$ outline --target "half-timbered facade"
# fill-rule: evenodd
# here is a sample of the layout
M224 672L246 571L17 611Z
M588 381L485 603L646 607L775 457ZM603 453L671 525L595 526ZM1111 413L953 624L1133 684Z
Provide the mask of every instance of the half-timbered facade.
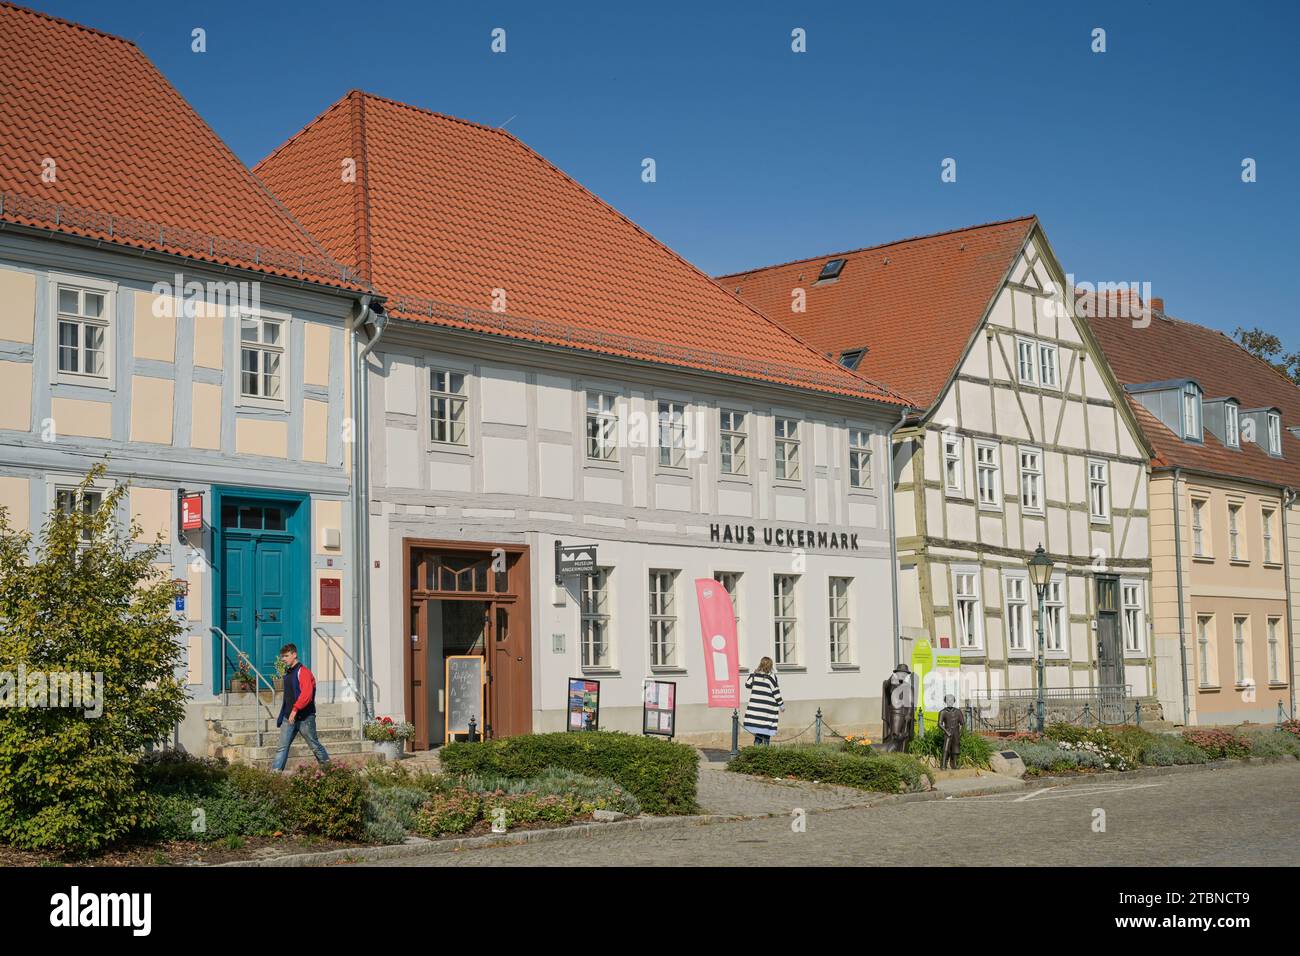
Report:
M913 642L924 639L941 652L959 655L965 693L1034 688L1040 602L1027 573L1027 561L1041 544L1057 568L1044 593L1045 684L1054 689L1124 686L1133 697L1152 700L1156 690L1149 620L1151 606L1147 453L1133 418L1086 325L1066 306L1066 280L1035 218L977 227L723 277L717 281L867 378L890 384L923 410L894 435L894 502L899 564L900 658L906 662Z

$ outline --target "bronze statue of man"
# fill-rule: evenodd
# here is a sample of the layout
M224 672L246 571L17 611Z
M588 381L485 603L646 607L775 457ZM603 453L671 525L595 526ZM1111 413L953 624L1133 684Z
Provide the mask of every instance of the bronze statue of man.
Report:
M941 769L957 769L960 755L961 734L965 723L965 715L955 704L956 697L952 694L946 694L944 698L945 707L939 712L938 723L944 735Z
M882 685L882 710L883 738L880 750L890 752L905 752L913 736L915 715L916 699L913 676L906 664L899 664Z

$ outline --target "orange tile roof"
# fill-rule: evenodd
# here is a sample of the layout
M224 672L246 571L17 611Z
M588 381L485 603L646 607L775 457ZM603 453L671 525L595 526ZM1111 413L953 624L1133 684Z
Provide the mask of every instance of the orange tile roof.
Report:
M1131 317L1089 318L1088 323L1119 383L1125 386L1191 379L1202 388L1205 399L1235 397L1243 410L1277 407L1282 415L1282 458L1270 457L1260 444L1242 442L1240 449L1228 449L1206 429L1203 444L1183 441L1131 395L1128 400L1154 453L1153 468L1180 467L1205 473L1300 489L1300 442L1286 427L1300 424L1300 390L1272 367L1217 330L1178 320L1153 309L1147 327L1135 327Z
M932 406L955 368L969 340L1037 220L1032 216L790 262L719 277L717 282L777 320L818 349L837 356L844 351L868 347L858 369L863 376L889 384L922 408ZM847 260L837 280L816 285L822 267L832 259ZM792 311L793 289L805 291L805 312Z
M0 221L356 290L363 287L293 220L292 216L244 166L132 42L7 2L0 7ZM52 160L53 177L43 177Z
M256 166L255 171L336 258L356 266L388 299L388 311L407 319L676 366L701 369L903 405L903 399L848 372L737 299L509 133L353 90ZM494 289L505 290L504 309L493 312ZM342 174L355 161L354 181Z

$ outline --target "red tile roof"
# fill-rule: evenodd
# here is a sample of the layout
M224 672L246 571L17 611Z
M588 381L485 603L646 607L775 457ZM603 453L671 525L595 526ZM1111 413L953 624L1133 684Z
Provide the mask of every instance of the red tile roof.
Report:
M1300 390L1266 362L1256 358L1222 332L1176 319L1153 309L1148 326L1136 328L1131 317L1091 318L1087 321L1118 381L1125 386L1191 379L1200 386L1206 399L1235 397L1243 410L1277 407L1282 413L1282 458L1270 457L1261 444L1242 442L1240 449L1228 449L1206 429L1203 444L1183 441L1132 396L1128 396L1139 423L1154 452L1153 468L1181 467L1205 473L1300 489L1300 442L1286 428L1300 423Z
M904 405L903 400L845 370L733 296L507 132L353 90L255 167L255 171L335 257L357 267L388 299L389 312L408 319L653 362L713 371ZM493 311L494 289L506 293L503 311ZM355 161L355 181L340 174Z
M327 284L361 288L293 219L291 215L242 164L132 42L5 2L0 5L0 221ZM55 164L49 182L43 176L50 160Z
M857 370L866 377L890 385L924 409L933 404L955 368L969 340L1037 220L1033 216L898 241L853 251L830 254L719 277L717 282L778 321L822 351L836 355L866 346L868 350ZM822 267L832 259L847 260L837 280L817 285ZM797 287L806 291L805 312L792 311L792 293Z

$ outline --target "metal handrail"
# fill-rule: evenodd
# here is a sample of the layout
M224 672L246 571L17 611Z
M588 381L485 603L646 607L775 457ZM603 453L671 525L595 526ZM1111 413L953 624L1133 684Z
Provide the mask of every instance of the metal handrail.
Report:
M275 686L263 676L253 665L247 654L243 652L223 630L215 625L209 629L234 650L237 656L247 661L249 670L255 675L255 688L252 696L254 729L258 747L263 746L263 733L257 705L261 703L258 683L265 683L274 700ZM229 705L229 684L226 678L227 672L227 658L223 647L222 660L222 684L225 703ZM266 706L268 719L276 716L270 706Z
M365 668L339 646L338 650L348 662L352 663L365 681L369 689L374 694L373 698L360 693L355 681L347 675L346 667L339 667L343 671L345 684L353 693L360 703L363 720L370 720L375 717L370 705L370 700L378 700L380 696L380 689L378 684L365 672ZM340 664L336 654L334 637L319 626L314 626L313 631L320 640L322 645L328 649L335 660L336 665Z

